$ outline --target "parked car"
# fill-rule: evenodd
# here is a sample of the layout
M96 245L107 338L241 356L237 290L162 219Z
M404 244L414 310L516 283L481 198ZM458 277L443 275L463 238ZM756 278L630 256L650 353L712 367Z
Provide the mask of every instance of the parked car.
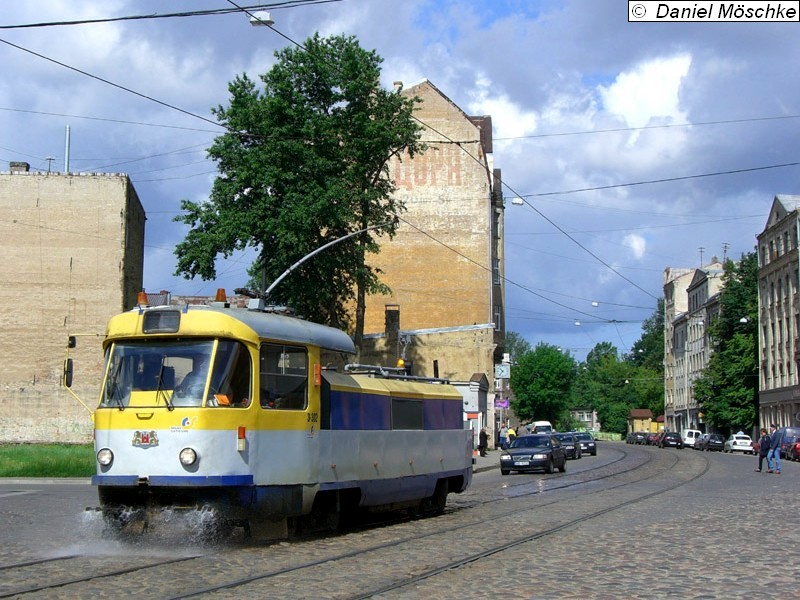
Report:
M636 433L634 432L629 432L626 437L626 443L629 444L634 444L636 440Z
M567 459L581 459L581 446L576 439L575 434L571 432L565 433L556 433L552 435L560 440L565 451Z
M680 449L684 447L683 441L680 435L676 432L665 432L662 436L658 446L661 448L670 447L674 447Z
M658 445L658 444L660 440L660 434L658 433L652 432L648 434L647 435L646 440L646 444L649 445Z
M592 436L592 435L586 432L579 432L575 434L575 435L581 447L581 453L587 453L595 457L597 454L596 442Z
M646 435L648 435L644 432L636 432L635 435L635 439L634 443L637 444L646 444Z
M786 445L785 453L785 457L787 460L796 461L800 460L800 437L793 437Z
M694 448L696 441L702 436L702 432L698 430L694 429L684 429L681 433L682 440L685 447L690 447Z
M751 454L755 454L755 451L752 445L752 440L749 435L737 433L730 435L724 443L723 448L724 452L741 452Z
M704 451L723 451L725 439L721 434L703 434L698 442L698 445L696 449Z
M552 473L556 469L566 472L566 453L560 441L552 435L540 434L517 437L500 455L500 469L502 475L507 475L512 471L528 471L543 470L547 473Z
M800 427L788 426L786 427L782 427L778 429L778 433L781 437L781 457L788 457L788 447L795 438L800 438Z

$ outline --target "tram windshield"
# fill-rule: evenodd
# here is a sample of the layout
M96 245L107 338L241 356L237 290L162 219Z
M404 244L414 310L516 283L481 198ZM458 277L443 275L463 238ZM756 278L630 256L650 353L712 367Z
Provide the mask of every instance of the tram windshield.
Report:
M250 358L245 346L239 342L228 340L187 340L173 341L160 339L117 342L108 349L107 370L100 406L123 409L129 406L158 406L170 409L176 406L233 406L244 407L249 405L251 373Z

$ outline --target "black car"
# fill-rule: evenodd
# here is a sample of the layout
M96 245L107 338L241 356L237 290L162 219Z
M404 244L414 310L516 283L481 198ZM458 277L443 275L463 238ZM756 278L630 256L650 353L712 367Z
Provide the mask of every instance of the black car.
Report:
M711 434L704 434L697 443L696 449L703 451L717 451L724 452L724 443L725 439L723 435L713 433Z
M581 453L587 453L595 457L597 453L596 443L593 437L589 433L583 432L579 432L575 434L575 436L579 443L581 448Z
M665 432L662 436L659 445L661 448L670 447L674 447L680 449L682 449L684 446L681 436L678 432Z
M560 441L552 435L542 434L535 434L515 438L500 455L500 469L502 475L508 475L511 471L528 472L538 470L543 470L547 473L553 473L556 468L562 472L566 472L566 452Z
M574 433L568 432L566 433L555 433L554 436L560 440L565 450L566 455L568 459L581 459L582 449Z

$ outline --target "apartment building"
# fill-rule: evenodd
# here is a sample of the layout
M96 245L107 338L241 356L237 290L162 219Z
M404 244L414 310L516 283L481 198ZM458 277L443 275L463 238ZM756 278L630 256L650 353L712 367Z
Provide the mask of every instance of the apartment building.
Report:
M693 384L708 364L711 351L708 335L708 326L719 314L719 296L722 286L723 264L712 258L712 263L699 269L667 268L664 273L665 347L664 358L665 374L665 428L674 431L685 429L696 429L705 430L702 413L694 397Z
M798 368L800 364L800 300L798 296L798 277L800 270L798 247L798 233L800 229L800 195L775 195L763 232L757 236L758 268L759 344L759 419L762 427L772 423L784 426L800 424L800 387L798 383Z

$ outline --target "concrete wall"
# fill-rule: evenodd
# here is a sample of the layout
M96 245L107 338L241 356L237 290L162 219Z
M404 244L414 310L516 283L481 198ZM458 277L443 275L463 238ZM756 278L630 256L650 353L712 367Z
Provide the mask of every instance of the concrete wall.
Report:
M142 283L145 212L127 175L39 173L0 173L0 282L0 328L0 354L4 359L0 379L0 442L83 442L91 440L91 415L61 384L68 335L76 335L78 346L70 352L75 364L73 391L92 409L97 401L103 362L101 343L109 317L133 306Z
M413 361L414 375L429 377L434 377L434 360L438 361L439 377L454 380L469 380L474 373L486 373L492 388L494 366L493 353L495 346L493 338L494 331L492 324L480 324L472 326L410 331L402 331L400 337L408 341L405 347L405 358ZM397 356L402 350L384 334L365 336L360 363L394 366Z

